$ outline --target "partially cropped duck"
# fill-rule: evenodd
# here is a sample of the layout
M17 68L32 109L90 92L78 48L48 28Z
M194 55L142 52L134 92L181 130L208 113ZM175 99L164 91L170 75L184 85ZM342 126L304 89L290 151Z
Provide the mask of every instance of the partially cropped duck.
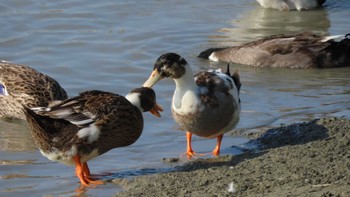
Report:
M233 128L239 120L240 112L240 105L239 92L241 85L239 76L237 72L231 75L228 68L226 73L221 72L221 70L212 70L200 72L193 76L192 70L186 60L179 55L174 53L168 53L160 56L154 64L154 68L148 80L142 85L145 87L151 87L163 78L172 78L176 86L172 101L172 113L173 117L183 130L186 130L187 142L187 146L186 155L190 158L195 154L191 144L192 134L207 138L217 138L217 143L215 148L212 153L219 156L221 143L224 133Z
M257 1L262 7L267 8L271 8L281 10L298 10L298 11L311 9L319 7L323 5L326 0L257 0Z
M9 118L14 118L25 119L22 106L32 107L37 106L47 106L50 101L67 99L67 95L64 89L60 86L58 82L52 78L34 69L24 65L15 64L0 60L0 117Z
M34 139L42 154L51 160L74 165L76 166L76 174L82 185L92 185L103 184L102 180L93 180L90 175L90 171L87 162L89 160L105 153L114 148L127 146L133 144L140 136L142 132L144 123L142 113L148 111L157 116L160 116L159 111L163 111L161 107L157 105L154 91L150 88L141 87L132 91L125 97L117 94L95 90L81 93L76 97L61 101L54 101L47 107L24 108L25 114Z
M345 67L350 66L350 43L349 34L345 35L331 36L321 36L308 32L304 32L296 35L275 35L254 41L238 46L218 48L211 48L204 51L199 54L199 57L208 59L215 62L228 62L242 64L257 67L293 68L328 68Z

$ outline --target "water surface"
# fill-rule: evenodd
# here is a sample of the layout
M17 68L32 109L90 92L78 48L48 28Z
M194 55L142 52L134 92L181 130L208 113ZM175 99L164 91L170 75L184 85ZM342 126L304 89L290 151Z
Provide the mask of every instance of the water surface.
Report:
M284 33L294 33L309 30L322 34L349 34L350 2L345 0L327 1L325 8L304 12L284 12L262 9L253 1L226 0L218 1L201 0L187 1L183 0L163 1L95 1L87 0L39 1L3 0L0 4L0 58L17 63L28 65L57 79L71 97L84 90L97 89L116 92L125 95L130 90L141 85L148 76L156 59L165 52L177 52L187 59L194 71L210 68L225 68L225 64L212 63L196 58L200 51L210 47L234 45L273 34ZM241 91L242 109L241 119L237 127L241 131L268 126L275 126L308 120L328 115L349 116L350 109L350 68L316 70L262 69L251 68L243 65L232 64L232 68L239 70L243 86ZM74 174L74 167L50 161L44 157L37 151L24 122L20 121L11 122L0 120L0 196L22 196L30 194L34 196L71 196L77 194L75 190L79 187L78 181ZM164 80L155 86L159 103L166 108L160 119L145 113L145 128L142 136L136 143L128 147L113 150L88 163L93 173L110 173L107 179L154 173L170 169L172 165L162 162L163 157L178 157L185 149L185 134L179 131L171 116L170 105L174 84L171 80ZM87 191L80 196L110 196L122 189L110 183ZM236 150L230 146L243 144L247 139L237 136L226 136L223 141L222 154L233 154ZM215 141L194 137L194 149L200 152L210 152L215 145Z

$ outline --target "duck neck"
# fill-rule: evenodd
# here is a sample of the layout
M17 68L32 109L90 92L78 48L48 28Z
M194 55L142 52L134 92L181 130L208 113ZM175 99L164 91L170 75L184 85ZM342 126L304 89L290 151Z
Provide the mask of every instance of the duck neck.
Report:
M176 89L181 90L181 89L192 90L190 89L195 90L197 86L196 85L194 79L193 73L192 70L187 68L185 74L180 77L181 78L174 79L176 85Z
M144 110L141 105L140 94L141 93L130 93L125 96L125 97L129 102L140 110L140 112L144 112Z
M176 86L173 98L173 106L177 108L187 107L183 105L191 105L194 103L190 102L183 102L185 101L192 100L190 101L196 100L198 93L197 86L195 83L193 73L189 66L190 65L186 65L188 66L184 75L179 78L175 79L174 79Z

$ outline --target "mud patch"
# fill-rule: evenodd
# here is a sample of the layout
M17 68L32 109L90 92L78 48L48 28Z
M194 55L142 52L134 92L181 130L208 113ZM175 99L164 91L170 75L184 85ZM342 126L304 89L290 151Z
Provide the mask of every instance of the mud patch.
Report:
M260 151L247 152L241 155L235 156L228 155L210 159L199 159L179 167L176 172L162 173L144 176L140 176L130 180L122 179L117 182L126 190L115 196L277 196L350 196L350 120L343 118L335 118L331 117L313 121L270 129L258 138L250 142L260 142Z

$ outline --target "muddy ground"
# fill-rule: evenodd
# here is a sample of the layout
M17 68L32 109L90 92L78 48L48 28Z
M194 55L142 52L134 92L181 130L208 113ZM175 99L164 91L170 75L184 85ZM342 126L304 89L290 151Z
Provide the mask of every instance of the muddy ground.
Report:
M230 155L209 159L198 159L177 168L175 172L162 173L142 176L131 179L117 179L112 181L123 187L126 190L115 195L119 197L140 196L243 196L279 196L318 196L322 197L341 196L350 196L350 123L348 119L330 117L303 123L299 123L265 130L261 135L252 135L256 138L249 143L255 142L260 144L260 149L247 151L241 155L235 156Z

